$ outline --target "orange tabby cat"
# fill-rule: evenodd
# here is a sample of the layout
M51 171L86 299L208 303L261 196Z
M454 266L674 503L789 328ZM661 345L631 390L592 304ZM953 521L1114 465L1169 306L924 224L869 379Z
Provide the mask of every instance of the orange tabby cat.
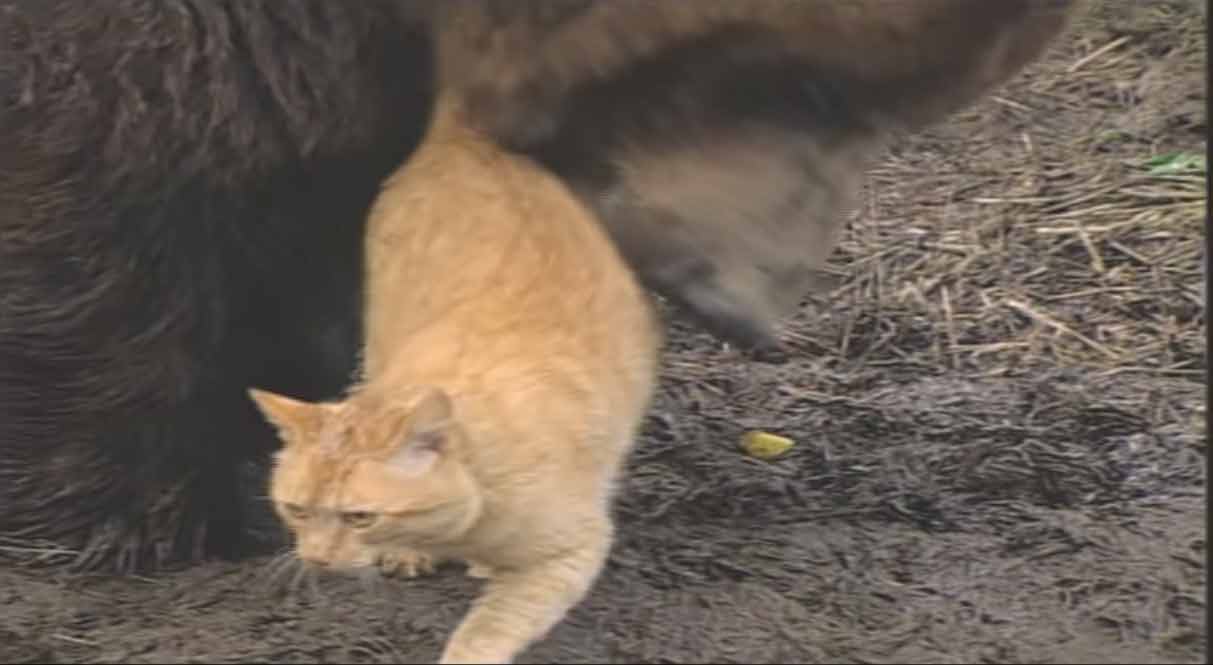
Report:
M386 183L369 217L364 378L341 403L307 403L256 389L249 392L284 440L272 477L271 497L296 539L297 555L306 562L337 569L384 568L413 575L444 558L473 563L471 573L490 577L485 590L448 641L441 663L507 662L546 633L587 593L605 563L614 536L610 508L614 483L652 396L661 334L651 302L596 221L559 181L528 159L503 152L464 125L455 102L444 100L422 145Z

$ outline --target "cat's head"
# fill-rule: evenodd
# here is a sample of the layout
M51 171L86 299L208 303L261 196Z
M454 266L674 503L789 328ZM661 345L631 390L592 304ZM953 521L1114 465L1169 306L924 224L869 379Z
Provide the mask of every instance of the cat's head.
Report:
M295 537L296 554L305 562L342 571L370 566L400 547L422 547L451 543L467 532L480 516L483 501L477 484L464 465L459 451L465 442L449 396L439 388L427 388L409 398L395 399L361 395L337 403L311 403L253 388L248 392L268 421L276 427L284 444L276 457L269 492L279 515Z

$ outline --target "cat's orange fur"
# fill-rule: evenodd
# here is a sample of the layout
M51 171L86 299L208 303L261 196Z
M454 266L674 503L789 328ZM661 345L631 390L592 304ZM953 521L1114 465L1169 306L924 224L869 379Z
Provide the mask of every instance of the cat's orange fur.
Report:
M651 398L662 334L650 300L599 225L558 180L528 159L504 153L463 125L455 102L444 101L422 146L386 183L369 217L364 378L341 403L312 404L254 389L249 393L285 440L272 476L271 497L295 537L298 556L314 564L351 570L377 565L414 574L445 558L474 563L473 574L489 576L485 590L448 641L441 663L507 662L546 633L588 592L605 562L614 536L610 508L614 484Z

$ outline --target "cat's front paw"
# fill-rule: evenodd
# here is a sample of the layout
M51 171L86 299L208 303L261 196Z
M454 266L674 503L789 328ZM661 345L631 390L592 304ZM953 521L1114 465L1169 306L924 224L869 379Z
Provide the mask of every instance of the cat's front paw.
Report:
M512 657L502 653L481 652L476 650L468 649L449 648L439 661L439 665L510 665L513 661Z
M380 556L378 563L381 574L391 577L399 577L412 578L424 574L432 573L435 569L437 561L429 555L415 550L407 549L400 549Z
M449 638L439 661L439 665L511 665L519 651L525 644L513 630L507 628L503 633L500 626L493 626L492 632L485 633L486 626L477 627L467 624L466 620Z

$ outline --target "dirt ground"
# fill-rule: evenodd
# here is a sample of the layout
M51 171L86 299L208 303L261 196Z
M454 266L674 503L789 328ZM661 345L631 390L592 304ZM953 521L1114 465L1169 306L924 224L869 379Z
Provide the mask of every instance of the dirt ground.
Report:
M833 262L847 281L828 301L809 303L785 331L796 352L783 361L750 361L679 323L674 327L661 390L618 501L621 534L608 569L590 597L523 659L539 663L1205 663L1205 340L1200 265L1206 195L1203 160L1206 139L1203 1L1175 0L1136 3L1103 1L1050 56L978 106L900 145L871 174L866 202ZM453 568L428 578L366 586L329 579L316 595L277 596L265 590L267 559L207 565L152 577L58 577L16 564L0 567L0 661L12 663L432 662L479 584ZM798 444L775 462L751 459L738 450L738 438L752 427L787 435Z

